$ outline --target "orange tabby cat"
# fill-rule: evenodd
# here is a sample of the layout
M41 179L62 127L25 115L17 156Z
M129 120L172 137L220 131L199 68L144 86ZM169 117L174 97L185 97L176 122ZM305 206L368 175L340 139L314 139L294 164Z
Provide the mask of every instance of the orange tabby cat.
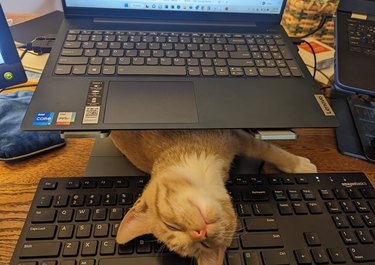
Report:
M225 188L225 184L232 161L236 155L244 155L250 157L258 158L271 163L284 172L316 172L316 167L307 158L299 157L266 142L257 140L243 130L153 130L141 131L112 131L111 136L114 143L119 149L136 166L143 171L151 174L151 179L140 197L121 222L116 240L119 244L123 244L141 235L152 234L172 251L184 256L197 258L198 265L222 265L226 248L230 245L236 228L236 216L230 198Z

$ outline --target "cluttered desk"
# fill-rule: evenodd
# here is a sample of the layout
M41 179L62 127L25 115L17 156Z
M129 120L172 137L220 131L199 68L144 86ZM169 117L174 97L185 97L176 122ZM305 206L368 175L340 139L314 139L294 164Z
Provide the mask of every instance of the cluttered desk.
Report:
M191 264L192 259L183 259L171 252L149 235L139 237L124 245L115 244L115 239L120 221L142 191L149 177L134 169L127 169L128 174L121 174L123 168L115 169L124 162L124 157L111 147L108 140L67 138L65 147L21 161L8 162L0 167L0 173L2 189L1 220L5 225L0 237L1 249L5 250L0 260L4 264L131 264L139 263L152 264ZM375 260L373 251L375 238L375 197L373 187L375 183L375 169L372 163L340 154L337 149L334 131L330 128L295 129L299 139L275 141L278 145L291 152L310 159L322 173L308 174L282 174L269 164L257 164L255 172L252 163L238 166L241 170L232 172L227 187L231 194L238 216L238 235L227 249L224 259L225 264L311 264L352 263L373 264ZM50 125L44 122L36 123L34 108L42 103L37 97L28 112L37 130L47 129L60 130L77 136L76 129L83 129L86 134L94 130L106 131L109 127L100 113L100 122L86 126L70 119L69 128L60 126L52 116ZM73 47L65 48L63 54L53 56L47 68L61 83L60 75L74 75L73 71L82 71L82 64L74 65L62 63L80 57L71 54ZM276 124L275 127L334 127L336 123L331 117L320 117L322 112L316 102L312 110L308 110L313 121L303 122L297 117L290 122ZM166 76L165 70L139 65L132 61L131 67L124 69L134 84L139 74L155 81L155 74ZM249 128L250 124L255 123L262 128L271 128L272 120L262 123L259 119L254 121L237 120L236 125L230 123L211 124L196 122L200 128L216 128L221 124L225 124L230 128ZM62 45L75 45L77 38L92 38L93 34L107 37L115 35L119 29L114 34L86 32L69 29L69 40L60 39ZM289 59L301 63L300 58L290 59L282 58L290 63L276 71L281 75L287 71L291 73L290 79L303 79L293 70L297 69L307 78L307 69L299 64L296 69ZM240 68L227 73L232 79L242 71L242 82L246 82L255 71L248 66L235 65L229 68ZM178 113L173 117L169 116L158 123L166 128L185 127L175 123L182 118ZM139 129L156 127L148 119L150 112L145 112L139 118L145 122L137 125ZM133 128L134 122L128 118L114 125L117 129ZM271 67L259 67L257 75L269 78ZM44 72L47 77L41 87L42 95L49 96L45 81L51 81L49 75ZM279 38L259 34L256 40L275 41ZM77 4L72 1L66 1L67 12L73 11ZM61 113L62 109L44 105L46 111ZM200 65L202 77L210 71L206 66ZM266 86L274 81L260 81L261 87ZM195 36L209 43L209 36ZM77 119L84 121L85 113L77 114ZM27 117L24 122L24 127L31 127ZM231 41L241 41L238 33ZM185 118L191 122L193 111ZM151 77L147 77L146 71L154 71ZM159 119L162 113L158 112L153 118ZM311 80L298 80L308 85ZM259 172L275 174L259 176ZM105 73L95 73L95 79ZM118 92L119 88L113 85L112 90ZM39 183L40 177L49 177ZM100 71L108 68L104 63ZM117 38L123 38L124 34L118 34ZM177 68L181 76L183 68ZM130 87L129 93L137 92ZM286 75L272 78L287 78ZM149 35L140 34L146 39ZM59 62L55 67L54 59ZM292 126L296 122L300 125Z

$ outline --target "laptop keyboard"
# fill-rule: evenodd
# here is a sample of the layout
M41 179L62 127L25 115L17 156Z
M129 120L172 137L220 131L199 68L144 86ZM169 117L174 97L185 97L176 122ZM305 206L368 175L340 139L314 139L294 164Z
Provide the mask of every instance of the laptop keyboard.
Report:
M94 76L101 75L105 76L148 75L193 76L244 77L301 77L302 73L281 36L277 34L247 34L199 33L146 32L117 31L69 30L54 73L58 75L85 75Z
M365 176L360 173L339 174L335 173L321 174L233 175L227 184L234 206L237 211L239 236L235 238L226 253L225 261L226 265L338 264L375 264L375 191ZM40 181L27 218L12 258L11 265L98 265L142 264L153 265L192 264L191 259L184 259L169 251L151 236L142 236L124 245L116 245L115 238L120 221L140 194L148 179L147 177L82 177L78 178L45 178Z
M349 19L347 25L349 40L349 47L350 51L361 53L369 55L375 56L375 21L367 21L356 19Z

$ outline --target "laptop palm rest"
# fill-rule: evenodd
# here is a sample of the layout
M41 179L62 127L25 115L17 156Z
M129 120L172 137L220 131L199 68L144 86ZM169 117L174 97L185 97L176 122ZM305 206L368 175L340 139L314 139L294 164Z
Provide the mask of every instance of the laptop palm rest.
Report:
M109 84L108 97L107 95L104 123L185 123L198 123L198 118L194 87L193 82L112 82Z

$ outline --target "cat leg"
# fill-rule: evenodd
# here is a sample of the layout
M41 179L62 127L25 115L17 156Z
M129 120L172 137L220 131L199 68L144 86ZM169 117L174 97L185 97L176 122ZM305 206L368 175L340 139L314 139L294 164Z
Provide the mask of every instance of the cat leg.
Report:
M240 140L240 144L242 149L242 154L247 156L261 159L272 164L282 171L288 173L316 173L317 169L315 165L307 158L295 155L283 149L265 141L256 139L248 133L242 130L235 130L236 133Z

